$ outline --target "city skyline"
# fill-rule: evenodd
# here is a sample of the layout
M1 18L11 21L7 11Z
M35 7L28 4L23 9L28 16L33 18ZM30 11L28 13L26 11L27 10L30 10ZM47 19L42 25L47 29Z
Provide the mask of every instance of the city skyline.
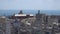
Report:
M20 10L0 10L0 16L5 15L13 15L15 13L16 14L20 12ZM40 13L50 15L60 15L60 10L40 10ZM34 14L34 15L38 13L38 10L22 10L24 14Z

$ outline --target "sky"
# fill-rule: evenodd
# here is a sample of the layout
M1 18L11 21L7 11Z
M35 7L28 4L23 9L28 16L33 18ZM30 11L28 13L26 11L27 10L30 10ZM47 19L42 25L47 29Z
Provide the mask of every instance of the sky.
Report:
M60 0L0 0L0 10L60 10Z

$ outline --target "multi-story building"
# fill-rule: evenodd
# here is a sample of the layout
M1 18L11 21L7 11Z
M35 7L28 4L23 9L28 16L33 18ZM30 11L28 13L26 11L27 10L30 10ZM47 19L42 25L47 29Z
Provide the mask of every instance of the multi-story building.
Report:
M54 15L56 16L52 15L54 16L50 15L52 16L44 14L40 14L38 10L38 14L36 14L36 20L33 25L35 27L33 28L37 28L32 30L35 32L32 33L36 34L36 32L42 34L54 34L58 32L58 24L59 26L58 20L58 16Z
M40 10L38 10L38 15L37 13L35 17L36 19L33 24L33 29L32 30L33 32L31 33L36 34L43 34L44 33L43 29L44 31L46 23L45 21L46 15L44 14L40 14Z
M21 10L20 13L16 14L13 15L12 19L9 19L3 16L0 17L0 34L57 34L58 33L59 34L60 32L60 16L58 15L51 15L41 14L40 11L39 9L38 12L35 17L33 14L26 15L28 14L23 14Z
M15 14L10 18L15 19L17 18L20 19L30 18L34 16L33 14L24 14L22 10L17 14Z
M0 16L0 34L6 34L6 20L5 16Z
M58 32L58 17L53 15L53 16L52 15L50 16L50 15L46 15L46 14L40 14L40 10L38 10L38 14L36 14L36 16L33 16L33 17L30 16L30 17L27 18L27 15L26 14L23 15L23 13L22 12L17 15L15 15L15 18L17 18L18 19L18 17L20 17L23 18L22 20L19 18L21 22L19 22L21 24L22 23L22 25L19 25L19 26L22 26L19 28L20 29L19 32L20 32L20 34L27 34L30 33L30 34L55 34L55 32ZM23 17L26 17L26 18L23 18ZM18 23L15 23L18 24ZM23 15L23 17L22 16ZM14 22L13 23L14 23ZM18 28L18 27L17 28ZM14 29L14 28L13 29ZM18 30L18 29L17 30Z

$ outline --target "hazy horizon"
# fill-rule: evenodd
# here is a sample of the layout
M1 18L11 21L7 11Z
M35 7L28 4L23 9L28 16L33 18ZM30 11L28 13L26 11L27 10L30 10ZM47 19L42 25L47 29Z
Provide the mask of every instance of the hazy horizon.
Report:
M60 15L60 10L40 10L40 14L41 13L49 15ZM13 15L15 12L15 14L20 12L20 10L0 10L0 16L5 15ZM34 14L34 15L39 11L37 10L23 10L22 9L23 13L28 14Z

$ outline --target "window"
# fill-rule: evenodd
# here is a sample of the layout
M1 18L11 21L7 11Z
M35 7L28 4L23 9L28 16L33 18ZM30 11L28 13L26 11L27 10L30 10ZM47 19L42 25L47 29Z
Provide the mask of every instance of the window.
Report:
M60 28L60 24L58 27Z
M15 31L15 34L18 34L18 29L16 27Z
M41 32L40 31L36 31L35 34L40 34Z
M49 34L49 32L45 32L45 34Z
M3 34L2 30L1 32L0 30L0 34Z
M60 19L59 18L58 23L60 23Z

